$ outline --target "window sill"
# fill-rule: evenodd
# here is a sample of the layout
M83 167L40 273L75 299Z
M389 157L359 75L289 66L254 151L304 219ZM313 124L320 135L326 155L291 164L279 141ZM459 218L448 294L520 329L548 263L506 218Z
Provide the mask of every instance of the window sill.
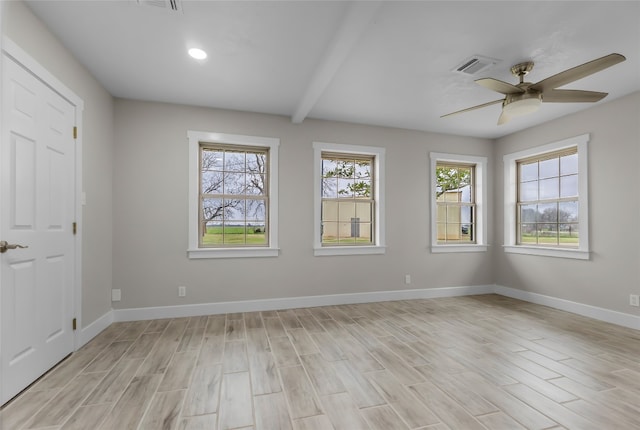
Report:
M564 258L586 260L590 260L590 253L591 252L577 249L565 249L542 247L515 245L505 245L503 248L506 253L522 254L553 257L560 258Z
M456 253L479 252L486 252L488 247L485 245L481 245L477 244L473 245L469 244L470 245L432 245L431 250L432 253Z
M278 257L279 253L279 248L201 248L187 249L187 255L189 259L205 259L228 258L249 258L272 257Z
M314 256L323 256L346 255L367 255L386 254L386 246L342 246L338 247L332 246L334 247L314 247Z

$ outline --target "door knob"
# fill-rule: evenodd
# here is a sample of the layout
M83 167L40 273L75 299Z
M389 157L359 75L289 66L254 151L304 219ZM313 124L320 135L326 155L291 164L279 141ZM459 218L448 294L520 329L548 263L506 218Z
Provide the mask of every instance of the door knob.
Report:
M28 246L24 246L19 244L9 244L5 241L0 241L0 253L4 253L8 250L10 249L23 248L28 248Z

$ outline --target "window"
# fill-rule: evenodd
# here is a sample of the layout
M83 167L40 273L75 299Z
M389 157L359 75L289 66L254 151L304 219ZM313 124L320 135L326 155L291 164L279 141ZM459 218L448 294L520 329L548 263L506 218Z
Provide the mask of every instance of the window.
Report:
M487 192L486 187L486 157L467 156L451 154L430 153L432 177L431 183L432 197L432 252L463 252L486 251L486 207L484 200Z
M507 252L512 252L586 259L588 255L587 202L587 149L588 135L584 135L529 150L505 156L505 227L505 248Z
M276 174L278 139L189 131L190 154L189 233L189 258L196 258L278 256L277 241L277 178Z
M267 172L269 150L264 148L246 148L220 144L200 143L200 189L199 193L200 215L199 247L258 246L264 246L268 244L267 216L269 203Z
M384 157L384 148L379 148L332 144L315 142L314 146L315 202L315 218L314 241L315 255L336 255L384 253L383 193Z

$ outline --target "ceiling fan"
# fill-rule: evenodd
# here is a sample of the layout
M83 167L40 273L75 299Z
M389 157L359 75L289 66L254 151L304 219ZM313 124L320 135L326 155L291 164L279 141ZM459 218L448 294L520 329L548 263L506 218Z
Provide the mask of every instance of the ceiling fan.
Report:
M502 112L498 120L498 125L505 124L512 117L522 115L536 111L542 102L567 103L590 102L596 102L605 97L608 93L591 91L562 89L557 88L575 81L605 69L625 60L624 55L613 53L564 71L535 83L524 82L524 78L532 69L535 63L527 62L516 64L511 69L511 73L519 79L519 83L515 85L492 78L484 78L474 81L484 87L505 95L504 98L454 112L441 116L444 117L481 108L502 102Z

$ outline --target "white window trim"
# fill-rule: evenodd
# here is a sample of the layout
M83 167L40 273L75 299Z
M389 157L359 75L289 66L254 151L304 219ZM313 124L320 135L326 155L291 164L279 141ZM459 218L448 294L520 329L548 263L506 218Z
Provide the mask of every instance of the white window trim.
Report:
M315 256L384 254L386 250L385 239L385 191L384 187L385 161L385 148L377 147L317 142L313 142L314 156L314 228L313 232L314 236L313 243ZM374 194L375 244L368 246L321 246L321 222L322 156L322 152L332 152L374 156Z
M430 152L430 160L431 218L431 253L438 253L469 252L483 252L487 251L487 205L485 201L487 197L487 157L486 157ZM438 244L437 235L437 210L436 197L437 193L436 170L436 166L438 162L445 162L471 164L475 165L475 188L476 224L476 244Z
M189 130L187 134L189 145L189 183L188 202L189 206L188 215L188 245L187 254L190 259L260 257L275 257L279 256L278 239L278 150L280 139L274 138L196 131ZM243 145L269 148L269 232L269 245L265 247L225 248L201 248L198 243L199 197L199 159L200 143L209 143Z
M510 253L534 255L588 260L590 256L589 248L588 195L588 150L589 134L585 134L510 154L504 155L504 243L503 247L505 252ZM517 164L518 160L564 149L577 146L578 160L578 187L579 229L580 234L579 249L567 249L552 247L517 245L516 218L517 176Z

